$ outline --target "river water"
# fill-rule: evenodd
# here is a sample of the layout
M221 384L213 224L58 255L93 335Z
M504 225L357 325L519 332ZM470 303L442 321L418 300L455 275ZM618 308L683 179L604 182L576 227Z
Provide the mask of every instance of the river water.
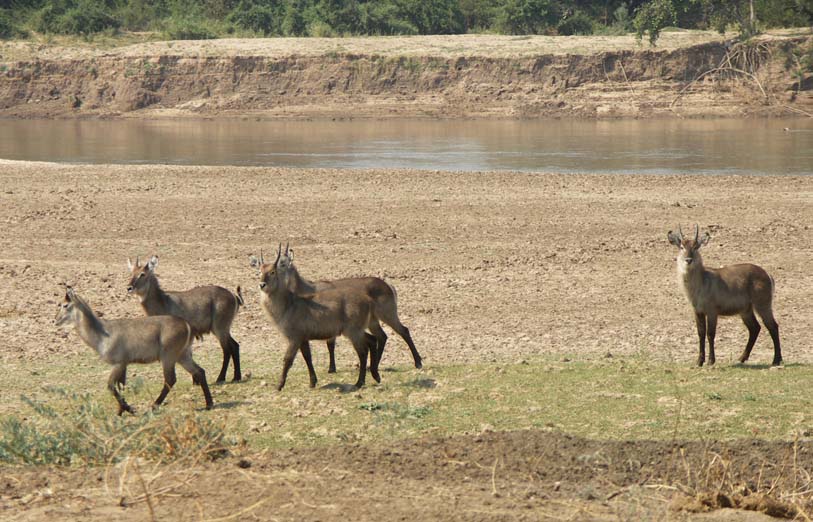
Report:
M266 121L230 120L170 120L148 121L124 120L0 120L0 159L85 163L294 166L298 167L397 168L476 171L503 170L598 173L813 174L813 119L749 120L661 120L587 121L545 120L517 121L418 120L398 121Z

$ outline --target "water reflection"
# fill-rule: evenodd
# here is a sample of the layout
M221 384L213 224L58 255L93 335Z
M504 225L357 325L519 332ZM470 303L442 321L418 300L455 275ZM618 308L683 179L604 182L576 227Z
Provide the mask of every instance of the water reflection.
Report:
M649 173L700 172L704 173L813 174L813 120L784 120L530 121L370 121L270 122L230 120L196 121L62 121L0 120L0 158L24 160L84 163L157 163L207 165L255 165L309 167L402 168L479 171L484 170Z

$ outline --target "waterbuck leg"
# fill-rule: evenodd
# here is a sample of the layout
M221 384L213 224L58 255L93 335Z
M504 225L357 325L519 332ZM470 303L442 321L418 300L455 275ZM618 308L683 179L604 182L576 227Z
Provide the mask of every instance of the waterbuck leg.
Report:
M779 328L772 311L769 305L758 307L756 310L761 318L763 323L768 330L773 342L774 348L774 357L772 363L773 366L777 366L782 363L782 359L779 334Z
M708 362L710 366L715 364L716 360L715 355L715 350L714 343L716 334L717 318L717 314L707 314L707 335L709 343L709 358Z
M422 369L422 359L416 348L412 339L408 328L402 325L401 325L400 329L396 328L396 332L404 339L408 346L412 354L415 368Z
M415 367L419 369L422 368L422 359L416 348L412 339L408 328L401 323L394 306L392 307L376 307L376 317L392 328L407 344L412 354ZM383 347L381 350L383 356Z
M231 357L234 367L234 372L233 381L238 382L242 380L241 370L240 363L240 345L229 334L229 342Z
M782 364L782 358L780 345L779 330L778 323L775 321L772 322L765 325L768 329L774 345L774 357L772 363L773 366L778 366Z
M167 360L162 361L164 380L164 385L159 395L153 405L154 409L161 405L169 392L176 382L175 363Z
M336 373L335 354L335 349L336 337L331 339L327 340L327 346L329 354L329 366L328 373Z
M301 342L297 341L289 341L289 345L284 358L282 371L277 388L278 392L282 390L286 382L288 373L294 361L295 356L301 345Z
M705 347L706 325L706 318L705 314L699 313L695 314L697 332L699 339L699 355L697 361L697 366L702 367L705 361Z
M208 410L213 407L213 400L206 380L205 371L193 361L191 351L189 349L184 355L179 362L183 368L191 374L193 378L193 383L201 386L206 403L206 409Z
M364 386L366 378L368 350L366 338L363 331L354 330L350 332L345 332L345 335L350 338L357 353L359 360L359 376L355 387L360 388Z
M305 341L300 345L300 350L305 361L309 373L310 381L310 387L313 388L315 387L318 381L312 361L312 356L309 342Z
M221 369L216 380L216 383L223 383L226 379L226 375L229 363L232 357L231 347L228 341L229 339L228 335L224 336L222 335L218 335L218 340L220 344L223 354L223 359Z
M751 352L760 332L761 328L752 310L750 310L740 315L749 332L749 338L746 346L740 358L740 363L745 363L750 356Z
M122 396L119 392L118 387L123 386L126 380L126 364L115 365L111 372L108 381L108 388L117 400L118 406L118 415L120 415L124 412L134 413L132 406L128 405Z
M383 348L387 340L387 336L377 321L372 321L369 325L370 330L373 332L374 336L367 334L365 335L370 351L370 357L371 361L370 372L376 382L380 383L381 379L379 371L379 366L383 353Z

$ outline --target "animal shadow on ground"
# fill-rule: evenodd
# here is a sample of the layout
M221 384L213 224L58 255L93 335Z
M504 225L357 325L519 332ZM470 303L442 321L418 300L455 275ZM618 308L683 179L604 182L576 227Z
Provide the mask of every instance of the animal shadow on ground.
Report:
M429 389L437 387L437 383L434 379L428 378L422 379L417 379L403 383L404 387L405 386L421 388Z
M735 363L731 365L731 368L741 370L761 370L780 369L787 368L785 369L796 368L800 368L806 365L799 363L791 363L787 364L783 363L782 366L772 366L771 364L763 363L754 364L746 363Z
M249 404L245 401L228 401L226 402L216 402L213 407L213 409L232 409ZM198 410L203 411L203 407Z
M320 388L326 390L337 390L341 393L351 393L359 390L354 384L338 383L331 383L325 385Z

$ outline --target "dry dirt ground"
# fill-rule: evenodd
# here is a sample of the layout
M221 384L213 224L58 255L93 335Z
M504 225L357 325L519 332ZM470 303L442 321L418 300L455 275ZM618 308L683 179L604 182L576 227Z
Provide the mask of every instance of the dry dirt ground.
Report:
M518 360L530 357L596 358L635 356L690 365L696 357L693 319L676 281L673 249L665 234L680 223L687 232L696 223L713 235L703 258L709 266L752 260L766 268L776 280L775 312L780 323L785 362L813 362L810 257L813 178L797 177L580 175L366 170L306 170L263 168L149 166L80 166L3 162L0 166L0 361L33 360L39 364L88 349L73 336L52 326L61 283L69 283L108 317L140 316L139 304L126 293L126 257L161 255L158 273L167 290L212 283L245 289L246 305L234 326L246 371L257 358L281 359L283 344L259 309L255 275L248 265L248 256L290 241L302 274L313 279L378 274L398 287L401 318L410 328L427 365ZM144 520L152 511L158 519L383 519L643 519L688 517L667 507L675 472L685 473L687 488L715 478L708 454L720 455L734 481L770 480L771 470L757 469L767 453L782 463L793 450L787 443L732 443L712 448L687 442L685 457L671 443L597 443L541 431L406 441L396 449L342 445L316 452L303 449L249 456L241 468L235 459L168 472L154 484L152 499L121 507L115 501L120 482L138 488L134 468L120 481L121 470L0 470L0 518L21 520L83 518ZM740 320L727 319L718 328L718 364L733 364L746 339ZM386 356L390 365L409 365L409 352L394 338ZM757 364L771 361L769 336L762 335L752 357ZM762 515L735 510L713 512L713 519L758 520ZM810 470L808 452L797 455Z
M757 495L703 495L692 500L681 491L714 490L721 479L731 481L743 493L774 480L783 466L799 465L811 469L813 454L788 444L750 442L729 444L641 442L596 442L542 431L520 431L476 436L408 441L393 447L340 446L321 452L293 450L157 472L146 463L85 471L49 470L0 470L0 512L9 520L78 519L91 521L160 519L165 520L534 520L705 520L751 522L771 520L769 515L790 518L796 513L788 506ZM770 470L763 466L766 453L775 457L778 465ZM148 502L144 490L153 492Z

